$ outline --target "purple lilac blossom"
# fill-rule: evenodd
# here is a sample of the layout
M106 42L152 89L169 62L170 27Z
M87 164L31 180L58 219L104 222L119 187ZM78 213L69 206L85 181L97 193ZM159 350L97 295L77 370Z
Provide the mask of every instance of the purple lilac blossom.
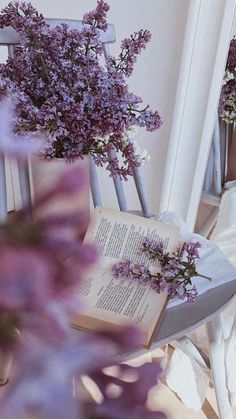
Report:
M194 303L196 300L198 293L195 285L191 288L193 289L188 289L187 292L187 301L190 303Z
M150 33L144 29L134 33L130 38L123 41L118 61L110 58L107 69L101 64L100 59L103 50L99 35L101 31L105 31L107 27L106 15L109 7L104 1L100 0L95 10L85 14L83 21L85 25L81 30L70 30L65 23L53 28L49 26L42 15L29 3L12 2L0 12L0 28L11 26L17 31L20 37L20 44L16 46L14 57L8 59L5 64L0 64L0 98L11 96L16 105L16 117L14 121L14 131L21 134L32 133L50 137L42 150L42 155L48 159L59 157L73 160L86 153L93 156L97 165L105 165L110 172L126 179L140 163L132 144L127 144L125 133L132 126L143 127L150 132L160 128L162 121L157 111L150 110L148 106L141 108L142 99L129 91L126 78L132 71L137 56L150 40ZM111 148L115 149L121 157L121 163L116 159L109 160L108 153ZM101 146L99 139L107 136L109 140Z
M164 253L165 248L165 244L163 240L159 239L160 240L149 239L151 238L146 238L143 243L143 246L142 251L150 255L150 257L153 255L160 254L160 255Z
M228 56L226 66L223 85L222 87L219 105L219 114L223 121L227 123L234 123L236 120L236 36L231 40L230 44Z
M185 250L188 256L192 257L193 258L199 258L199 249L201 248L201 244L198 242L192 243L194 242L187 242L189 243L185 243Z
M150 260L158 260L159 264L156 272L150 271L149 267L142 263L133 263L128 260L119 262L113 266L112 270L115 278L120 279L124 278L135 281L137 283L144 286L147 285L151 287L156 293L167 292L170 299L174 298L187 299L187 302L191 303L195 302L198 293L195 285L190 288L192 283L191 280L193 277L202 276L197 272L195 262L200 258L199 251L201 244L198 242L185 242L178 247L175 251L171 253L165 251L166 248L164 240L155 240L148 238L144 239L142 251L150 257Z
M35 416L62 419L66 417L73 419L105 418L110 419L145 419L149 418L158 419L167 419L163 413L150 411L147 405L148 393L151 388L156 385L162 372L159 365L147 363L137 368L129 366L125 364L117 365L114 359L114 354L121 350L132 350L137 349L141 337L138 331L132 327L128 326L114 332L110 331L104 332L100 331L89 334L79 335L72 334L69 329L66 338L56 345L51 345L36 338L18 348L15 360L17 367L15 376L8 386L0 402L1 414L8 419L15 419L16 410L18 419L24 419L26 413ZM102 402L97 404L91 397L86 397L86 392L82 390L81 377L88 376L92 382L96 384L102 395ZM116 397L109 393L109 388L115 384L121 389L120 394ZM116 367L115 374L107 373L107 368L111 366ZM129 376L135 377L130 382L124 377Z
M0 298L1 328L5 330L11 320L22 330L26 330L32 334L45 331L48 339L56 339L65 333L67 326L67 315L79 310L80 302L74 291L81 282L87 270L96 260L96 251L94 247L88 244L83 246L82 240L88 224L88 218L83 213L58 216L57 214L34 219L30 218L30 207L14 213L6 222L0 224ZM47 204L59 195L79 194L85 186L84 182L85 178L80 168L74 168L58 179L58 183L35 202L35 210ZM11 345L11 341L3 340L0 333L0 345ZM40 327L44 324L43 319L47 322L47 327Z
M140 54L141 50L146 48L147 44L151 38L151 33L147 30L141 30L138 32L134 32L130 37L123 40L121 44L121 51L117 59L113 57L109 57L109 62L110 66L123 73L127 76L131 75L133 71L134 65L137 59L137 56Z

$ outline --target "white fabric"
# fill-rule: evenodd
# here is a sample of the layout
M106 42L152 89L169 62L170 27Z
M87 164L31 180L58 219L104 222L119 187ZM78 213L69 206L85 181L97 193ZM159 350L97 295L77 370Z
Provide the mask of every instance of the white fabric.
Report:
M183 241L196 241L200 242L202 246L200 250L200 259L196 262L197 271L201 274L213 279L210 281L204 278L199 277L193 278L192 283L196 285L199 295L211 289L233 280L236 278L236 267L231 264L225 255L216 244L197 234L190 233L187 226L180 217L174 213L168 212L160 214L159 221L165 222L169 224L173 224L180 228L180 239ZM174 306L183 303L183 301L179 299L171 300L168 306Z
M213 242L217 244L235 267L236 265L236 182L228 182L226 185L227 188L232 187L223 194L218 221L211 238ZM227 379L227 383L231 404L236 406L236 361L235 363L236 355L236 296L231 304L221 315L221 320L223 329L223 333L225 341L225 362Z
M186 406L196 411L200 409L205 399L205 395L209 385L209 379L207 374L192 357L190 357L181 350L176 348L168 364L165 376L166 382L170 389L177 393L177 394Z
M202 256L198 264L198 271L213 278L211 283L196 278L195 282L200 293L201 293L212 287L217 286L236 278L235 272L236 262L236 182L229 182L225 185L227 190L222 197L217 224L211 237L211 242L197 235L193 235L188 233L184 224L182 223L181 233L183 240L198 240L203 244ZM173 391L175 391L186 405L196 410L200 409L205 399L207 387L207 377L201 366L188 356L181 349L176 349L168 365L165 378L167 383ZM226 377L230 400L232 405L236 405L236 296L231 304L221 315L222 326L225 342L225 357ZM207 338L205 329L202 328L193 332L191 337L195 337L195 342L204 342L201 348L206 351L205 343ZM168 222L170 221L179 224L179 219L173 215L163 214L160 219ZM189 379L181 379L187 375ZM175 301L172 305L180 302ZM215 245L219 246L220 250Z

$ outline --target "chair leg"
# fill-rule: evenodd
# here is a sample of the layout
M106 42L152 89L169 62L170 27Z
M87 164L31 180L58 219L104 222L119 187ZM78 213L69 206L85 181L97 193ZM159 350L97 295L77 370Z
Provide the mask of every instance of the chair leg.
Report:
M214 384L215 391L219 414L220 419L233 419L232 408L229 401L229 397L226 382L225 359L225 350L221 322L219 314L218 316L207 324L207 328L209 340L209 344L211 367L213 376Z
M184 336L180 338L179 338L175 341L173 346L176 348L179 348L189 356L192 358L200 365L205 369L210 368L210 363L208 358L198 346L193 342L189 336Z

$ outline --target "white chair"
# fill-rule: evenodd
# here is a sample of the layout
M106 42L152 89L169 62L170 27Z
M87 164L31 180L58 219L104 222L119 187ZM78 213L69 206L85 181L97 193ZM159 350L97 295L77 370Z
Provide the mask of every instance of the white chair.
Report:
M233 419L228 397L225 378L224 359L223 338L219 316L219 314L230 302L236 291L236 279L225 285L209 291L198 297L197 302L193 305L189 305L185 303L175 307L167 309L153 345L153 349L160 347L174 340L178 339L187 352L192 349L186 336L189 332L203 324L207 324L209 338L211 358L210 362L213 374L218 406L221 419ZM6 192L5 163L2 159L0 162L0 215L3 220L7 213ZM19 175L21 194L23 203L30 200L30 194L29 173L27 165L22 165L19 168ZM138 169L134 173L134 179L142 210L143 216L148 217L152 215L145 196L145 192ZM7 45L10 56L14 53L14 46L18 40L17 34L9 28L0 31L0 45ZM102 205L102 201L99 187L99 183L95 165L91 160L91 189L94 205ZM113 179L120 210L127 211L127 207L123 185L118 177L113 176ZM104 54L106 59L108 53L108 44L115 41L115 33L113 25L109 25L107 32L102 34L102 40L104 44ZM72 28L77 28L81 26L81 22L72 20L62 20ZM48 22L54 26L63 21L56 19L49 19ZM128 357L131 358L147 351L143 350L136 353L129 354ZM195 355L195 347L192 346L193 350L191 354ZM112 157L115 152L114 150L110 157Z
M198 232L204 236L207 237L213 228L216 222L218 214L218 210L221 196L223 191L224 185L227 180L227 175L229 167L229 162L230 152L232 145L233 138L236 138L236 124L228 124L216 118L215 126L206 170L202 194L201 199L201 203L208 205L212 208L208 216Z

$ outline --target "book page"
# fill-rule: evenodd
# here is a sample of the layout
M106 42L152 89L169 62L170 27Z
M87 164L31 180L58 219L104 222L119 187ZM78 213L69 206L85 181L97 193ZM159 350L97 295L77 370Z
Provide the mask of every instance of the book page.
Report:
M100 257L100 264L92 271L78 291L85 303L85 309L82 314L81 319L83 319L84 327L93 328L93 325L99 325L101 321L115 325L119 325L129 323L134 323L140 327L148 341L152 334L160 315L167 300L166 293L158 294L148 286L144 286L128 279L115 279L112 273L112 268L113 264L119 261L127 259L139 262L147 262L149 267L157 269L158 265L158 261L150 261L146 254L141 254L142 244L146 237L157 240L163 238L167 250L173 250L178 244L179 231L176 227L127 213L96 207L93 220L85 237L85 241L92 243L99 249Z

